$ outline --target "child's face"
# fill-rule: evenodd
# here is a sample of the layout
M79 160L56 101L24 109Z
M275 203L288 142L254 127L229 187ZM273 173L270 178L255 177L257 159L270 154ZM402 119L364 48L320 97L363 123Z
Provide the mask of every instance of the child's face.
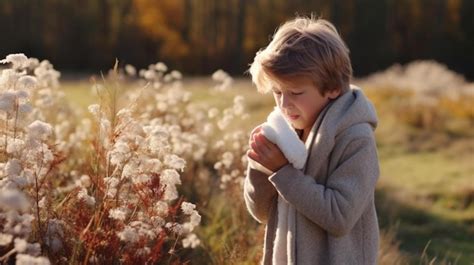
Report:
M308 77L294 77L293 78L280 82L273 82L272 87L273 94L276 104L295 129L303 130L308 133L321 111L327 104L330 100L335 98L339 95L339 91L328 92L323 96Z

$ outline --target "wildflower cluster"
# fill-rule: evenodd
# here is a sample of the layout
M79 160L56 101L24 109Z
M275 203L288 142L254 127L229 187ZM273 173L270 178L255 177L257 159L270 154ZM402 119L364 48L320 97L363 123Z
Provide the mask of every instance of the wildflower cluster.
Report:
M418 127L430 129L436 129L449 128L452 121L466 120L470 122L474 121L474 113L470 103L474 98L474 84L468 82L461 76L451 71L444 66L434 61L416 61L404 66L396 65L391 67L385 71L373 74L364 79L359 81L362 87L368 88L369 91L374 90L371 95L374 96L375 103L379 102L390 103L390 109L394 111L398 118L407 123ZM378 106L382 110L384 106Z
M219 83L215 87L215 89L218 91L223 91L227 90L231 87L233 80L231 76L229 74L222 70L218 70L212 74L212 79Z
M43 88L47 88L54 79L54 71L45 60L40 63L36 60L27 58L24 54L11 54L0 62L11 66L1 72L0 85L0 125L1 135L0 148L2 152L0 164L0 256L1 262L10 261L16 261L16 264L49 264L49 260L42 256L42 247L40 243L45 241L45 214L43 209L47 200L47 191L48 181L51 171L58 162L53 149L48 141L52 134L52 125L37 119L42 117L42 112L34 108L31 103L35 95L40 95Z
M244 175L246 159L245 153L247 148L248 133L239 128L232 128L232 122L246 120L249 116L245 111L244 99L241 95L234 98L233 105L221 110L215 107L205 105L201 105L191 102L192 93L184 88L181 77L175 70L166 74L167 68L162 62L149 66L147 70L140 70L142 78L138 82L144 84L143 79L150 80L149 86L140 91L141 99L139 106L142 121L154 119L163 124L167 124L172 132L170 140L173 152L182 157L188 162L190 171L185 172L185 177L193 178L194 174L201 176L208 174L209 169L205 162L207 160L214 164L213 168L219 177L220 187L225 189L228 183L234 183L235 188L240 189ZM231 77L224 71L220 70L213 74L213 79L218 82L217 87L228 89L229 85L233 82ZM128 98L138 93L134 90L130 90ZM154 77L153 79L147 79L145 72ZM214 93L219 93L224 89L216 89Z
M237 187L239 191L243 186L243 181L247 163L246 151L248 148L248 134L242 130L226 130L232 121L238 117L244 120L248 118L248 114L244 112L244 100L242 96L238 96L234 98L234 105L223 110L224 115L218 119L217 124L219 129L225 132L222 138L213 145L214 152L220 155L220 159L214 165L214 169L218 172L221 177L221 182L220 187L223 189L229 188L229 183L231 187Z
M76 113L58 103L64 95L58 89L59 74L49 62L28 58L21 53L8 56L0 62L11 66L1 71L0 88L1 134L0 148L2 152L0 164L0 258L2 262L15 262L19 264L36 264L65 263L69 260L100 264L111 262L125 264L152 263L172 255L179 260L175 253L180 248L196 248L201 242L193 232L200 222L201 217L192 203L185 202L178 192L177 185L181 184L180 174L187 163L179 154L180 127L173 124L173 120L152 117L138 112L134 101L126 108L118 109L116 98L99 105L92 105L88 108L93 118L84 117L79 123L79 130L74 130L69 122ZM179 72L173 72L169 75L160 75L165 64L156 64L155 78L180 79ZM169 93L156 102L164 105L173 94ZM149 81L152 75L150 71L141 73ZM116 96L103 86L107 96ZM176 102L184 99L180 97L173 97ZM166 106L160 110L166 116ZM79 151L90 155L78 156ZM68 161L74 155L76 160ZM68 120L64 115L70 115Z
M246 163L247 133L234 125L235 121L247 119L243 96L234 97L233 104L223 109L191 102L192 94L183 87L182 74L160 62L140 70L128 64L122 69L116 68L93 87L101 102L88 106L87 115L66 105L59 81L60 73L56 71L50 62L29 58L22 54L13 54L0 61L10 67L1 70L0 83L0 230L0 261L21 264L65 264L72 261L93 264L151 264L164 260L181 262L182 250L198 248L202 243L195 231L202 221L196 205L185 200L182 194L193 195L199 185L212 189L215 185L239 197ZM217 93L229 87L233 79L222 70L212 76L219 84L213 92ZM181 188L183 181L189 181L190 185ZM192 181L196 175L201 181ZM188 188L196 185L194 190Z

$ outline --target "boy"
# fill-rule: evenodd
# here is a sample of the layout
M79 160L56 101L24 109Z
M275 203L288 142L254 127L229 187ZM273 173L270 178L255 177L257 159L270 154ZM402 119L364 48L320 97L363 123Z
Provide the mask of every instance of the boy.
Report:
M268 47L258 52L250 68L252 79L260 92L272 91L276 104L298 134L308 150L308 156L303 170L297 170L290 164L277 146L264 137L259 126L250 135L250 149L247 154L248 158L256 161L249 166L244 186L244 198L250 214L258 221L266 224L264 250L262 264L362 264L376 264L379 233L374 201L375 185L379 175L378 159L373 131L378 123L374 108L359 89L350 86L352 70L348 49L331 23L322 19L306 18L297 18L279 27Z

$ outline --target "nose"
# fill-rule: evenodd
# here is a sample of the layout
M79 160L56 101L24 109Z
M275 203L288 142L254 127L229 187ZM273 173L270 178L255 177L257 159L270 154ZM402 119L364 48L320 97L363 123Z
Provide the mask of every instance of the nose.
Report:
M286 109L292 105L291 100L289 96L282 93L280 99L280 106L282 109Z

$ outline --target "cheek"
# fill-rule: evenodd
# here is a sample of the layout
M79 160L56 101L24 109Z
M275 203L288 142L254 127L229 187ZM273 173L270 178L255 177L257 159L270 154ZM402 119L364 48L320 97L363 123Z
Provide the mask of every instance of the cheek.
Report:
M295 105L296 108L301 112L307 112L308 108L308 103L304 100L300 99L299 101L298 99Z
M301 107L301 112L304 113L304 114L306 118L310 118L310 117L314 116L317 111L316 110L316 106L315 108L314 104L307 104L307 101L306 104L302 104Z

